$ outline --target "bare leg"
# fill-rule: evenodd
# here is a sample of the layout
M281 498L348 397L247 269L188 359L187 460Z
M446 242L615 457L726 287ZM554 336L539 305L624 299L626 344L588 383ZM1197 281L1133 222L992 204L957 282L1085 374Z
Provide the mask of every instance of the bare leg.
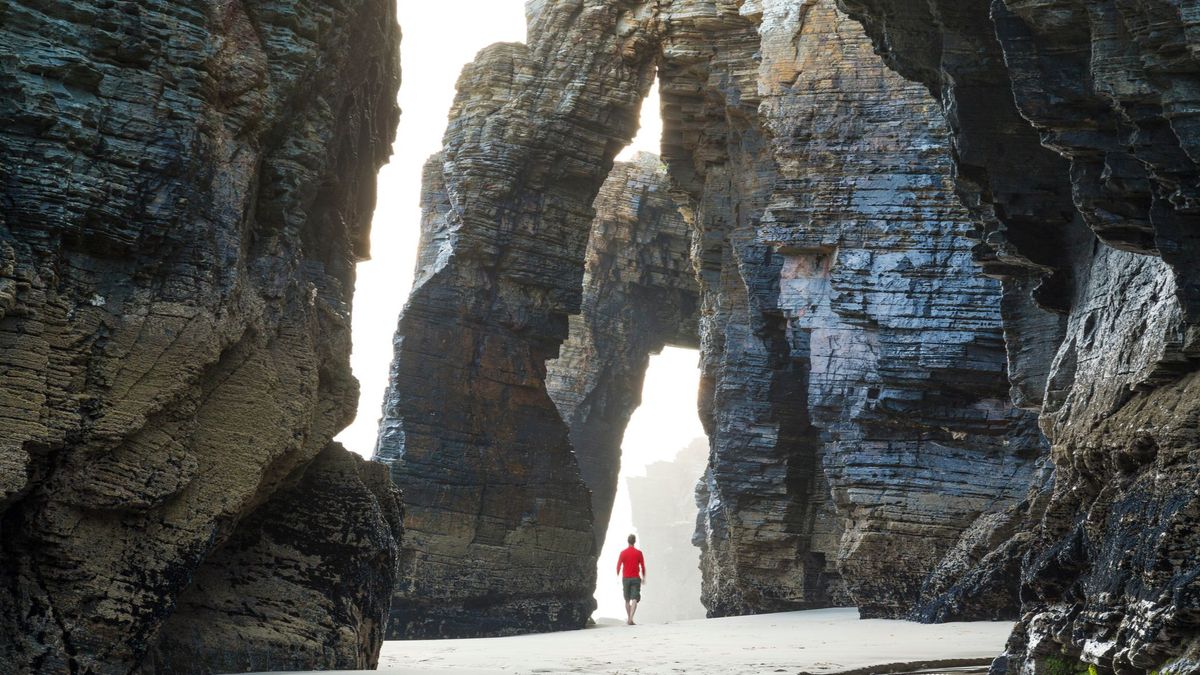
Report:
M627 614L627 625L633 625L632 616L631 604L634 601L631 600L625 600L625 607Z
M628 621L629 625L634 625L633 618L637 608L639 600L632 600L628 603L630 604L629 615L629 619Z

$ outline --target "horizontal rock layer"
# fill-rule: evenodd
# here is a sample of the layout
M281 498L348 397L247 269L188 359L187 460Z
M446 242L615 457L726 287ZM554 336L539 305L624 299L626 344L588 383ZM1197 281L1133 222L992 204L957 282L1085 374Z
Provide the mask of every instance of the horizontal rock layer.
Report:
M216 669L374 663L384 615L380 603L394 576L395 495L379 486L372 491L350 473L332 484L304 474L311 463L322 476L353 460L329 441L354 415L358 387L350 373L349 303L355 261L365 256L376 171L388 156L397 118L398 32L390 3L367 0L344 3L55 2L6 2L0 11L0 321L0 660L17 671L68 672L195 671ZM252 647L262 658L233 665L226 656L239 647L215 633L180 637L167 630L182 599L235 592L308 605L270 627L271 639ZM339 522L287 523L290 506L311 501L344 506ZM326 569L367 573L372 583L347 595ZM294 561L290 585L263 574L280 556ZM239 622L246 610L211 606L205 623ZM222 571L232 558L261 576L229 580ZM339 524L372 538L370 546L347 542Z
M799 11L785 3L763 3L760 31L764 45L759 87L770 92L761 109L781 174L756 235L783 255L778 304L788 320L792 358L807 361L812 422L821 430L824 468L840 518L847 519L838 555L842 576L863 615L902 616L935 599L942 580L928 579L930 569L974 522L986 523L1025 493L1034 461L1045 449L1033 415L1015 409L1008 398L999 306L1000 284L982 276L971 260L973 222L953 193L945 126L925 91L885 69L859 25L820 1ZM1015 613L1016 595L1010 591L1005 603L993 597L960 607L961 618L1001 618Z
M579 311L585 252L594 212L591 206L618 151L633 135L638 107L653 78L651 56L637 32L643 8L599 0L569 0L532 14L531 45L503 44L486 48L462 73L445 138L439 178L436 165L426 172L426 216L417 281L399 322L376 457L388 463L405 494L414 567L398 594L389 634L396 637L460 637L582 627L594 606L595 557L590 498L570 446L568 430L546 390L546 360L554 358L567 334L568 316Z
M641 152L634 162L615 164L593 205L596 215L591 227L585 262L581 311L569 320L569 338L562 346L559 358L548 363L547 388L564 421L569 425L571 444L584 480L591 492L597 552L603 543L617 487L622 439L631 415L640 404L643 379L651 354L660 352L665 345L696 347L698 290L689 255L690 237L688 227L670 194L666 170L656 156Z
M590 606L592 512L577 466L592 489L598 524L607 520L618 437L633 406L649 349L689 337L681 227L621 168L590 209L658 61L664 116L663 151L691 239L690 264L697 274L702 413L712 445L701 520L705 601L714 615L858 603L866 615L1012 616L1017 602L1014 558L984 561L989 545L1012 534L1031 480L1044 447L1034 417L1009 403L1000 308L1021 301L978 273L971 258L980 226L954 196L946 125L925 90L888 71L858 24L837 13L832 2L617 2L530 3L531 45L493 45L463 72L442 155L427 166L423 239L416 285L397 332L395 358L378 451L408 496L413 569L397 598L394 636L466 636L578 626ZM1066 326L1036 306L1023 319L1039 333L1014 360L1049 364L1050 343ZM990 262L1020 270L1030 285L1047 264Z
M928 2L919 7L887 0L841 0L864 24L894 68L940 95L954 137L960 190L987 228L984 262L1004 279L1006 336L1017 400L1041 412L1041 423L1053 445L1054 490L1030 502L1025 522L1033 527L1014 544L1023 551L1022 594L1024 616L995 671L1040 672L1054 662L1085 660L1108 672L1191 672L1197 665L1197 602L1194 595L1196 532L1194 475L1197 349L1197 238L1194 100L1196 72L1194 18L1186 2L1004 0L993 2Z
M141 665L144 672L192 673L267 671L285 667L315 670L372 668L376 665L394 587L403 514L400 496L385 466L359 458L333 443L305 468L294 485L282 489L241 523L230 539L206 561L177 602L176 608L161 630L161 636ZM313 626L330 626L327 631L313 631Z
M838 599L841 587L835 561L841 529L821 466L821 441L810 412L808 367L790 353L788 320L779 309L780 277L783 260L769 243L757 238L757 229L779 176L767 132L759 116L759 63L754 56L762 45L755 21L739 13L735 2L684 3L670 16L660 80L664 123L663 154L694 229L692 254L698 271L702 296L700 321L702 364L700 411L712 448L703 490L706 503L696 537L702 546L703 600L711 616L828 606Z
M664 155L694 209L705 313L701 320L713 455L704 491L709 506L700 526L705 550L705 597L711 614L782 610L853 601L865 616L906 616L933 602L966 571L938 566L969 526L985 527L1025 494L1035 459L1044 451L1033 417L1008 403L997 284L982 277L971 260L971 218L953 195L943 122L924 91L888 71L857 24L838 13L831 2L762 2L713 6L692 32L674 27L661 76L666 124ZM987 581L1008 591L981 599L962 587L953 611L960 617L997 617L1015 613L1015 577Z
M692 542L696 523L697 509L695 490L697 480L703 473L708 459L708 444L706 439L698 438L677 453L673 459L646 464L644 475L627 475L625 479L629 500L632 523L638 536L638 546L644 550L647 580L652 574L654 581L646 602L639 605L637 616L642 623L661 623L704 618L706 612L698 594L702 581L699 565L699 550Z

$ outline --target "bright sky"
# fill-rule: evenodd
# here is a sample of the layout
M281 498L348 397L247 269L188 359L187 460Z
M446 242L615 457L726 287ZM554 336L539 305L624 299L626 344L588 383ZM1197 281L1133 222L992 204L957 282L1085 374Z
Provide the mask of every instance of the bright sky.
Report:
M369 457L373 451L392 352L392 338L398 316L411 285L419 235L421 167L429 155L439 151L459 72L481 48L496 42L525 41L524 0L445 0L434 4L399 1L397 14L404 33L401 52L403 74L399 100L403 110L392 160L379 174L378 202L372 227L372 260L359 264L354 304L352 368L362 387L357 420L337 437L348 449ZM625 436L622 474L640 474L645 464L671 458L694 437L703 435L694 407L699 376L695 351L669 349L653 359L644 390L643 404L632 420ZM656 87L643 109L642 127L636 139L617 159L629 159L638 149L657 153L661 131ZM629 530L628 502L618 500L613 529ZM600 570L609 567L602 557Z

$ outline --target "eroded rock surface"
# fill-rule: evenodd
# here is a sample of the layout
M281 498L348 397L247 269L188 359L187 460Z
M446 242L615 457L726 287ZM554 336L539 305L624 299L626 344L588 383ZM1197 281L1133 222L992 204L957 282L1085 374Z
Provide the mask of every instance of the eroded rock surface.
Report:
M973 215L954 198L945 123L925 90L888 71L858 24L837 13L832 2L588 2L530 3L532 46L494 45L463 72L443 155L427 167L424 238L415 291L401 320L379 451L408 497L415 567L399 597L395 636L490 635L577 626L588 609L592 570L591 515L575 457L594 492L598 523L606 520L619 433L636 397L646 351L685 332L635 323L676 317L678 295L634 298L640 275L660 273L664 251L678 256L678 233L649 247L589 208L658 60L664 115L663 153L691 236L691 262L698 276L703 418L712 443L701 521L705 602L713 615L796 609L852 600L868 615L903 616L926 608L944 618L1012 615L1016 604L1014 566L984 563L981 541L1008 540L1044 446L1032 416L1007 399L999 284L980 275L972 260ZM633 187L614 203L636 205L641 184L618 172L609 185ZM1065 327L1038 310L1027 322L1057 336ZM1018 358L1049 360L1043 339ZM545 391L548 382L571 428L570 437ZM544 363L558 355L568 325L574 332L548 377Z
M647 563L647 578L653 577L653 589L650 601L639 606L638 619L643 622L659 623L704 618L706 611L700 600L702 578L699 566L699 550L692 543L697 512L693 489L707 462L709 448L706 439L697 438L670 460L646 464L644 476L626 476L632 522L638 534L638 546L644 550Z
M670 192L666 170L655 155L641 152L633 162L615 164L593 205L596 215L591 227L585 265L581 311L570 319L569 338L562 346L559 358L548 363L547 388L570 431L570 440L584 480L591 492L597 552L603 543L617 487L623 434L633 412L640 405L642 386L650 355L661 351L665 345L696 347L698 290L689 254L690 232Z
M387 544L400 532L380 515L396 510L392 492L349 479L331 483L304 474L315 457L322 476L351 460L329 441L354 415L358 387L350 373L349 304L355 261L365 256L376 169L387 159L397 119L398 33L391 3L367 0L332 5L229 2L16 2L0 8L0 322L0 661L20 672L130 672L152 649L158 656L145 669L190 672L215 664L238 645L197 635L184 653L163 639L181 597L232 592L221 576L228 561L265 571L282 552L256 544L296 502L340 503L345 521L313 523L307 532L274 532L274 543L295 548L295 584L285 591L277 578L237 579L239 594L311 603L271 629L271 667L302 667L314 663L373 663L394 559ZM322 570L371 570L373 583L348 596ZM338 524L370 534L371 546L314 538L341 535ZM235 616L214 605L211 620L235 622Z
M384 465L365 461L333 443L305 468L295 485L281 489L269 502L241 522L235 534L199 569L142 665L143 672L184 673L243 672L277 670L282 666L315 670L373 668L378 657L395 583L403 513L400 495ZM313 626L329 625L330 631L313 631Z
M376 456L391 465L393 477L406 494L406 529L415 563L400 590L388 634L398 637L473 636L583 627L594 606L595 556L590 498L571 449L567 428L545 388L546 365L567 337L568 316L579 312L584 259L596 196L618 150L633 136L639 105L652 82L652 57L642 33L644 6L598 0L568 0L532 12L531 45L501 44L487 48L462 72L444 143L440 186L427 185L425 233L439 233L440 243L422 243L426 257L400 321Z
M841 0L867 28L893 67L940 95L958 150L959 187L988 230L982 254L1005 284L1005 318L1013 381L1025 404L1041 411L1041 424L1053 444L1054 490L1030 503L1022 579L1023 618L997 671L1038 672L1054 660L1086 660L1105 670L1191 672L1195 666L1198 604L1194 594L1197 496L1195 488L1197 326L1196 183L1194 108L1196 74L1194 12L1184 3L1017 1L900 3L887 0ZM1046 309L1059 314L1054 323L1037 318Z
M1033 417L1008 402L998 284L981 276L972 261L971 218L953 195L945 126L925 91L892 73L874 53L860 25L839 14L831 2L764 2L719 6L712 17L727 28L702 84L704 109L684 97L668 58L663 76L668 131L685 141L664 150L675 175L692 175L704 289L705 364L712 386L713 459L705 489L709 502L705 536L706 599L713 614L800 608L850 600L867 616L905 616L918 611L954 581L929 576L980 516L994 516L1024 497L1035 460L1045 450ZM960 617L991 617L1015 614L1017 581L1009 569L1005 603L959 597ZM666 50L690 77L699 70L687 52ZM700 144L686 142L694 125L703 128Z

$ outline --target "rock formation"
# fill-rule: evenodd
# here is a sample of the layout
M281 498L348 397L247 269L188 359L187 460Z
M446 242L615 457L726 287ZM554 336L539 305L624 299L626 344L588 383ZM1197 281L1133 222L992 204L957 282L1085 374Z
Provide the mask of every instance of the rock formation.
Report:
M928 578L975 520L999 525L996 515L1023 497L1042 445L1032 417L1008 403L998 284L982 277L971 261L971 218L953 196L944 125L925 91L888 71L857 24L837 12L831 2L761 2L716 7L701 25L708 36L720 25L713 56L701 37L672 29L663 70L666 134L682 140L665 145L663 154L694 205L703 298L702 328L713 456L704 489L710 506L701 522L705 553L706 601L712 615L808 607L849 600L866 616L904 616L940 598L921 589L952 585L954 580ZM985 618L1015 612L1015 577L1009 576L1006 602L997 608L965 592L954 611Z
M1191 104L1197 71L1194 11L1185 3L1070 0L902 3L885 0L841 0L864 24L890 63L902 74L925 85L941 99L954 137L960 190L985 228L985 262L1004 281L1006 334L1019 401L1041 413L1041 423L1053 445L1053 493L1030 504L1022 579L1023 617L996 671L1036 672L1056 662L1086 660L1106 672L1191 672L1200 666L1200 629L1195 592L1197 536L1194 468L1197 410L1197 245L1195 127Z
M330 442L354 415L358 387L350 373L349 305L355 261L366 256L376 170L388 157L397 119L398 34L391 2L364 0L334 5L257 2L16 2L0 7L0 339L0 660L14 672L210 672L216 670L371 666L376 658L396 561L399 503L378 472Z
M699 550L692 543L697 511L694 490L697 479L704 471L708 456L707 439L697 438L679 452L673 460L647 464L644 476L626 476L633 524L639 536L638 545L645 550L648 578L653 576L653 582L641 591L648 601L639 607L638 620L644 623L656 623L704 618L706 610L700 600L702 581L699 566Z
M657 156L641 152L634 162L615 164L593 205L596 212L590 231L583 282L583 296L580 313L570 317L569 338L562 346L559 358L548 363L547 388L570 432L570 440L585 483L591 491L597 553L603 543L617 487L622 439L631 416L640 404L643 381L651 354L660 352L665 345L697 347L697 287L689 255L690 239L688 227L669 193L669 182Z
M705 600L712 615L805 608L852 600L868 615L958 618L1014 614L1017 601L1014 557L984 562L988 545L1012 535L1043 444L1032 415L1009 403L998 284L981 276L972 261L974 220L953 194L945 124L926 90L888 71L858 24L837 13L831 2L577 2L529 5L531 44L489 47L464 71L442 154L427 169L423 237L416 287L400 323L378 452L407 496L414 567L397 598L392 635L416 637L497 634L579 626L588 612L593 571L592 514L577 462L593 494L598 526L607 521L621 430L633 405L648 351L665 342L686 340L691 321L678 260L661 260L664 251L679 256L679 223L644 207L644 181L621 168L590 209L658 61L664 116L663 153L688 227L699 292L699 337L705 375L700 405L712 445L701 520ZM1037 312L1027 320L1045 331L1062 328ZM625 215L613 226L606 203L620 204ZM629 291L649 284L659 295L633 297ZM672 228L656 243L653 228Z
M579 311L584 258L596 196L618 150L632 138L638 107L652 81L652 63L637 13L625 5L597 0L568 0L532 15L531 45L501 44L487 48L462 72L444 143L440 185L426 187L425 254L437 253L434 261L424 260L400 321L376 456L391 465L394 479L405 491L415 575L402 586L388 634L400 637L471 636L581 627L594 608L595 557L590 499L571 451L567 428L545 389L546 365L567 335L568 316Z
M285 663L287 668L356 670L375 667L395 583L399 541L402 530L398 493L385 466L364 460L333 443L308 465L296 485L281 490L244 520L225 545L207 559L183 594L142 666L147 672L236 672L278 670ZM328 626L324 632L311 630L313 626Z

